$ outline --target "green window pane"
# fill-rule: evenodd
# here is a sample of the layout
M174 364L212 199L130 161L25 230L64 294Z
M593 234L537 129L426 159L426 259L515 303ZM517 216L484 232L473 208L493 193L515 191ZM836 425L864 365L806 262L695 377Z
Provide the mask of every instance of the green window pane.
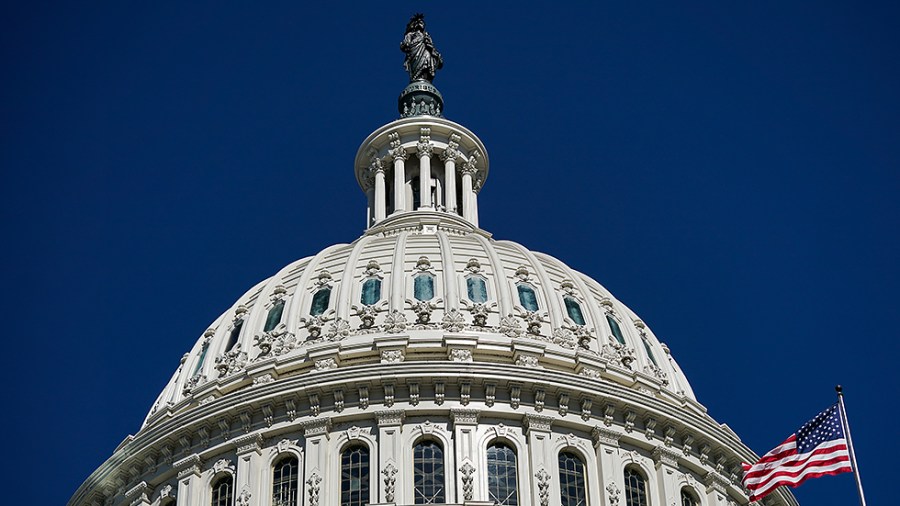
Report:
M241 329L244 321L242 319L235 322L234 326L229 336L229 339L226 345L225 351L231 350L237 342L240 335Z
M523 284L518 284L517 289L520 303L525 310L530 311L536 311L539 309L535 292L530 286Z
M652 362L655 366L659 367L659 365L656 360L652 350L650 344L646 338L642 338L643 344L648 355L648 356Z
M487 293L485 280L476 276L467 278L467 291L468 297L472 302L479 303L483 303L487 301Z
M381 280L376 278L370 278L365 281L362 286L361 297L361 303L365 305L372 305L379 301L381 297Z
M619 325L617 321L609 315L606 316L609 325L611 330L614 336L619 343L623 345L625 344L625 340Z
M312 301L310 311L310 316L318 316L322 314L327 310L330 298L331 288L322 288L314 294Z
M414 277L414 296L417 300L424 301L430 300L434 298L434 278L430 275L422 274Z
M585 325L585 321L579 304L574 298L570 297L565 297L564 300L567 312L569 317L578 325Z
M285 304L284 300L282 299L275 302L270 310L269 310L264 328L264 332L268 332L272 330L280 323Z

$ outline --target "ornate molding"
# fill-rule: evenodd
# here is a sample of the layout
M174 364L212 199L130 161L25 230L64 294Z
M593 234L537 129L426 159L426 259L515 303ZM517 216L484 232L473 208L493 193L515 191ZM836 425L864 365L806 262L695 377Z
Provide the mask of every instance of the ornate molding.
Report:
M404 361L405 357L403 350L397 349L386 349L381 351L381 363L399 363Z
M459 469L462 480L463 497L465 501L469 501L473 500L475 468L467 460Z
M331 418L325 418L318 418L304 421L299 424L303 431L304 437L324 436L328 437L332 426Z
M388 463L382 471L384 476L385 494L386 501L390 503L394 502L396 475L398 471L396 467L392 463Z
M652 453L652 456L657 466L662 465L667 465L675 468L678 464L678 453L675 451L663 446L657 446Z
M451 408L451 419L454 425L476 425L478 422L479 414L479 410L458 408Z
M537 478L538 494L541 506L549 506L550 493L549 489L551 476L543 467L535 473L535 477Z
M532 431L550 432L553 421L553 417L533 414L526 414L523 418L523 426L527 435Z
M615 447L619 447L619 441L622 436L620 432L603 427L598 425L593 428L591 432L592 439L595 446L602 444Z
M260 455L262 452L263 436L259 433L255 433L253 434L244 435L234 439L232 443L236 449L236 454L239 456L249 453L255 452Z
M310 506L319 506L319 498L320 484L322 479L317 473L313 472L307 480L306 482L307 486L307 491L309 500L308 502Z
M379 427L386 426L396 426L402 424L405 414L404 410L398 410L383 410L374 412Z
M173 463L172 467L177 470L178 479L181 479L192 474L196 476L200 476L201 472L200 466L202 465L202 460L198 454L192 454Z

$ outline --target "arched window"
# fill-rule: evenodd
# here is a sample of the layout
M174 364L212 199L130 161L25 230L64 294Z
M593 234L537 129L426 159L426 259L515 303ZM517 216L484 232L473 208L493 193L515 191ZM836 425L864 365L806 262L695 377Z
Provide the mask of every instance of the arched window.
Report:
M700 502L695 493L686 487L681 489L681 502L682 506L700 506Z
M374 304L381 299L381 280L377 278L370 278L365 280L362 286L360 300L362 304L369 306Z
M536 295L532 287L523 283L517 284L517 289L520 303L523 308L528 311L536 311L539 309Z
M311 303L310 314L312 316L318 316L324 313L328 307L331 293L331 287L320 288L314 295Z
M585 480L585 474L584 463L576 454L569 452L561 452L559 455L559 471L561 499L561 506L584 506L587 502Z
M580 305L577 300L567 295L564 299L565 306L569 317L576 325L585 325L585 321L583 315Z
M209 340L203 344L201 350L198 361L194 369L192 376L196 376L200 371L203 365L208 351L209 345Z
M649 504L647 493L646 481L642 474L635 469L629 467L625 469L624 475L625 481L625 506L648 506Z
M432 275L428 274L419 274L414 279L414 297L418 300L423 301L427 301L434 298L434 279Z
M280 323L285 305L284 299L279 299L273 304L268 313L263 331L268 332L272 330Z
M483 303L487 301L487 289L485 280L479 276L470 276L466 278L467 289L467 293L469 300L475 303Z
M619 325L617 321L611 315L607 314L606 317L607 320L613 335L618 342L623 345L625 344L625 340Z
M273 468L272 506L298 506L299 479L299 462L297 458L293 456L289 456L278 461Z
M215 481L212 486L212 495L211 506L232 506L233 486L233 477L230 475L226 475Z
M646 352L648 356L651 361L655 366L660 367L656 360L650 344L647 338L642 335L641 338Z
M346 447L341 456L341 506L366 506L369 502L369 451L367 447L360 445Z
M440 504L445 503L445 481L443 449L440 444L434 441L423 441L415 445L413 453L414 488L415 504Z
M518 506L516 454L513 449L504 443L494 443L487 448L487 467L489 499L497 505L504 506Z
M229 338L225 347L225 351L231 350L237 342L240 335L241 329L244 321L241 319L235 322L233 327L229 335Z

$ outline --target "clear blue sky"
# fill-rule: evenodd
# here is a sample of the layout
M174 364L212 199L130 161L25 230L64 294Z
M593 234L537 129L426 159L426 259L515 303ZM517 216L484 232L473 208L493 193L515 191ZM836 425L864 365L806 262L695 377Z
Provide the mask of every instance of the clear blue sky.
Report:
M833 385L843 382L869 502L887 504L898 495L887 475L897 456L900 259L900 74L898 10L896 2L663 2L603 4L464 2L325 4L226 2L191 3L69 2L67 6L8 1L0 12L0 154L6 359L3 428L14 473L3 502L61 505L127 434L133 434L180 359L212 321L249 287L291 261L360 236L366 207L351 170L356 148L371 131L396 117L396 96L406 83L399 44L408 16L421 9L446 63L435 82L446 98L446 115L475 131L488 146L493 167L479 203L484 229L552 255L598 280L638 313L670 347L713 417L731 427L759 454L767 451L834 400ZM855 504L851 475L812 480L795 492L802 505Z

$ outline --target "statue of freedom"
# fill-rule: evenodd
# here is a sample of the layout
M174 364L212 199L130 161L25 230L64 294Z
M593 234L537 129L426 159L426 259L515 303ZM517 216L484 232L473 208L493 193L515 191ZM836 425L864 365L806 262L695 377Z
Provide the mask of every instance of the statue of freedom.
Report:
M410 20L407 26L404 38L400 45L400 49L406 54L404 66L410 77L410 82L419 81L425 81L432 82L437 70L442 68L443 62L441 55L434 46L431 37L425 30L424 14L417 13Z

